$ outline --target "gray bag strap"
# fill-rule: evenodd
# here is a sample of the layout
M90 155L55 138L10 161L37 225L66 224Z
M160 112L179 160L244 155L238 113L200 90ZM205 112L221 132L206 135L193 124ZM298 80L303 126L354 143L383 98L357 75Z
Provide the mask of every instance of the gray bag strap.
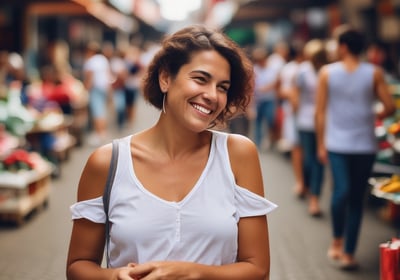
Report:
M106 254L107 269L109 267L110 261L109 250L110 234L109 236L110 231L109 210L109 206L111 191L114 179L117 166L118 154L119 149L118 148L118 143L116 139L112 141L112 153L110 165L107 179L103 195L103 203L104 211L106 216L105 229Z

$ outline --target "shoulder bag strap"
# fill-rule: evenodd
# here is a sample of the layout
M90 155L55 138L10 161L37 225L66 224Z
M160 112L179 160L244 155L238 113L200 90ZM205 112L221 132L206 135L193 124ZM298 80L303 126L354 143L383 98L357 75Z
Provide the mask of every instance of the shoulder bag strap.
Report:
M109 170L107 179L103 195L103 203L104 211L106 216L105 229L106 254L106 258L107 266L108 269L110 263L109 250L109 242L110 238L109 233L110 229L109 214L109 206L111 191L114 179L117 166L118 154L118 144L117 140L113 140L112 143L112 155Z

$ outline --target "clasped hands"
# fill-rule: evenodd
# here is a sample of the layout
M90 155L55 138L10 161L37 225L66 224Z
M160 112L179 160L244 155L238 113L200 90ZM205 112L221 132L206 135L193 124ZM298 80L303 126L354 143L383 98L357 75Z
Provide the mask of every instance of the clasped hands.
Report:
M186 262L174 262L162 261L156 262L149 262L141 264L129 263L126 267L122 267L116 270L113 276L113 280L166 280L193 279L187 274L193 273L193 269L194 263Z

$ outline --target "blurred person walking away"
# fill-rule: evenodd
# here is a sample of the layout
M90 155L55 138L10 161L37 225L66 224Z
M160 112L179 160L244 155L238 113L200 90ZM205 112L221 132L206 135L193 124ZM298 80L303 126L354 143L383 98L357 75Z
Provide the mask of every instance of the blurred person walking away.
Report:
M111 83L111 95L113 100L116 123L118 130L122 130L125 123L126 117L126 98L125 85L128 73L128 69L124 59L125 55L124 51L121 46L119 49L115 47L112 42L105 42L103 45L103 52L104 56L108 59L110 66L112 82Z
M283 121L281 138L279 141L280 150L289 151L292 166L295 178L294 193L300 198L304 198L307 192L304 184L302 158L302 152L299 141L298 131L296 126L295 115L297 108L297 99L295 93L295 78L300 64L303 60L303 48L299 46L291 46L289 53L289 62L284 65L279 77L279 97L282 101L282 108L284 116Z
M279 42L275 44L273 51L268 57L267 63L270 68L275 70L276 74L280 72L287 61L289 53L289 47L287 43L283 42Z
M275 76L275 86L273 89L276 100L275 105L275 118L274 125L272 128L272 132L271 136L272 140L271 145L275 145L281 138L282 129L283 121L283 117L282 101L279 96L279 76L282 69L286 64L288 59L290 49L288 43L283 41L279 41L274 45L272 53L269 56L267 62L268 67L272 70Z
M317 151L317 143L315 125L315 114L318 74L319 71L323 65L328 63L324 42L318 39L314 39L306 43L303 51L305 60L300 64L295 81L295 95L297 100L296 123L299 135L301 149L303 153L303 164L302 162L304 185L309 192L308 203L308 211L311 216L318 217L322 214L319 203L319 199L324 177L324 165L319 161Z
M110 65L106 57L101 52L100 45L96 42L92 41L87 44L86 53L86 59L83 66L83 83L89 94L89 100L90 118L91 124L94 130L87 140L90 145L96 146L100 145L106 139L107 127L107 101L111 84L111 80Z
M56 85L55 92L56 98L65 114L73 114L82 107L87 105L88 102L87 93L81 81L73 75L72 68L69 62L70 55L69 46L65 41L60 40L55 42L53 48L52 47L51 63L54 68L55 73Z
M275 88L277 84L276 73L272 68L268 67L267 61L268 57L267 50L263 47L256 47L252 52L252 58L254 66L255 79L254 100L254 105L256 113L255 126L255 143L260 151L264 149L264 144L263 140L267 141L264 136L267 135L269 139L269 143L265 145L269 147L272 145L274 134L273 136L276 119L276 105L277 101Z
M140 86L143 70L144 72L145 68L140 62L141 50L138 46L131 45L127 47L124 58L125 63L127 67L127 76L125 82L125 91L126 113L126 120L128 128L131 128L135 120L136 114L136 105L138 97L140 93Z
M328 257L339 264L342 269L353 270L359 268L355 256L363 214L363 204L368 184L368 179L371 173L377 150L377 140L374 132L375 118L382 119L394 113L395 107L381 68L360 60L365 47L365 38L359 31L349 28L342 30L338 35L337 41L339 61L326 65L320 70L318 86L316 114L316 120L318 151L319 158L324 164L329 161L333 182L333 189L331 201L332 227L333 238L328 250ZM378 99L383 105L383 109L378 112L374 112L374 104Z

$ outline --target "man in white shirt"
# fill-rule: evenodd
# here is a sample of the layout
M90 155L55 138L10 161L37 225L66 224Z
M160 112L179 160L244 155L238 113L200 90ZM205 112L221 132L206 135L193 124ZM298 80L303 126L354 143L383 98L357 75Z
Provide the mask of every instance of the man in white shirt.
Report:
M100 47L98 43L94 42L90 42L87 46L86 53L86 59L83 66L83 80L85 87L89 93L89 106L91 119L94 131L94 133L89 139L89 144L96 146L100 144L105 138L107 127L107 99L110 88L111 78L109 62L105 56L100 53Z

